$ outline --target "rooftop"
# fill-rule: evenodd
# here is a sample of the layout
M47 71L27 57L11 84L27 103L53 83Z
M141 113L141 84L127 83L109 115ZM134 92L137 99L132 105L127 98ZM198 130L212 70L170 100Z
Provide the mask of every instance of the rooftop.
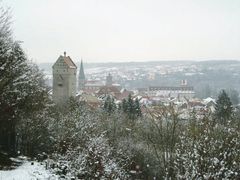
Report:
M64 52L64 56L60 55L59 57L54 65L59 62L63 62L70 68L76 69L77 67L70 57L71 56L66 56L66 52Z

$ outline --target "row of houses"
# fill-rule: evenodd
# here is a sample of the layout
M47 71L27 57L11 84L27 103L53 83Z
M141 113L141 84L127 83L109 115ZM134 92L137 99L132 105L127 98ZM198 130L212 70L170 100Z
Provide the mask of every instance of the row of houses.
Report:
M194 109L198 112L210 111L214 111L215 99L209 98L202 100L194 98L195 94L193 87L188 85L186 80L182 80L179 86L151 86L147 88L141 88L135 91L130 91L121 87L120 85L113 82L113 78L111 74L107 74L105 82L89 80L85 77L83 63L81 60L81 66L78 74L78 78L76 78L77 71L77 67L70 57L69 58L64 51L64 55L59 57L56 62L53 66L53 100L57 103L62 103L72 96L77 98L78 101L89 103L88 104L93 107L99 107L108 95L112 96L118 103L127 98L131 94L134 98L138 98L143 108L148 108L153 106L162 105L168 106L171 105L175 108L180 111L188 111Z

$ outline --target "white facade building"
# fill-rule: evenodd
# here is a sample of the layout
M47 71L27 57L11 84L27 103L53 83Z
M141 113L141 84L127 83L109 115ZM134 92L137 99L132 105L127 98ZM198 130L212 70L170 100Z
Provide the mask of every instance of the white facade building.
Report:
M185 98L183 97L190 99L194 97L195 95L195 94L194 90L192 86L182 86L176 87L154 86L150 86L148 89L148 96L168 97L181 98Z

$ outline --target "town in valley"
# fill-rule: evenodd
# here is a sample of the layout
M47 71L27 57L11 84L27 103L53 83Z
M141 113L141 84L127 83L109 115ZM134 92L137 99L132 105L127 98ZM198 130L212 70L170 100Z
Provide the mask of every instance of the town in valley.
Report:
M240 0L235 0L180 0L63 0L43 0L39 1L25 0L0 0L0 180L240 180L240 20Z

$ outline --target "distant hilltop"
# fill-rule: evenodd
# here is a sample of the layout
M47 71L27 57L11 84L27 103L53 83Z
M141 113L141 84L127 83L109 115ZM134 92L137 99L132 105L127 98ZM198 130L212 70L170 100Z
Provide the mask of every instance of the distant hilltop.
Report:
M140 66L145 65L149 66L162 65L176 65L183 64L190 65L188 64L199 65L214 65L219 66L227 64L228 65L233 64L234 65L240 64L240 60L205 60L201 61L189 60L190 61L184 60L166 61L162 60L164 61L158 61L134 62L128 61L130 62L108 62L104 63L100 62L98 63L94 62L94 63L89 62L85 62L84 66L85 68L86 69L91 68L104 66L105 67L112 67L119 66L117 67L126 66L130 67L133 66ZM53 63L38 63L39 68L50 74L52 70L51 67ZM75 63L79 68L80 66L80 60L76 62Z

